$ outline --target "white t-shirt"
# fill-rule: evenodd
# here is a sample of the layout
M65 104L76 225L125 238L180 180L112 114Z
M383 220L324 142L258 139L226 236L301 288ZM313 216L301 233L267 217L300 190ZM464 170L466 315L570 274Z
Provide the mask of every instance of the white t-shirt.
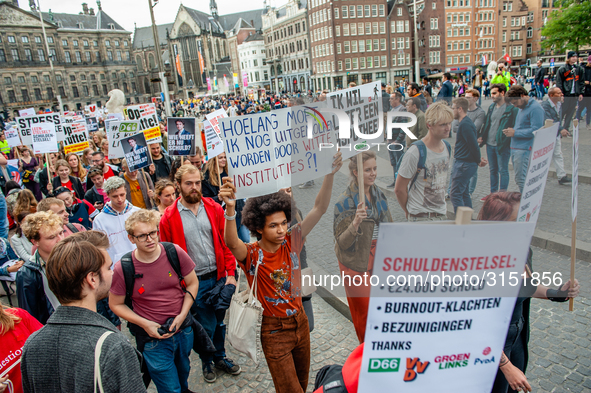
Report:
M427 173L426 179L423 169L419 174L415 182L408 192L407 209L409 213L415 215L421 213L435 213L446 214L446 205L445 194L449 177L450 165L450 157L448 149L444 146L442 153L437 153L427 148L427 156L425 164L425 169ZM419 159L419 152L417 146L411 146L404 155L398 173L402 177L412 180L416 173Z

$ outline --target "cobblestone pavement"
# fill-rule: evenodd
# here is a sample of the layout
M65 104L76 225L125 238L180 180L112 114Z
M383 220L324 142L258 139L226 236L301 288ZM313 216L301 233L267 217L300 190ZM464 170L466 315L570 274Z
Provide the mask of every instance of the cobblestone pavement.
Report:
M315 322L315 328L311 335L311 362L309 383L307 391L312 393L316 374L323 366L331 364L343 364L348 356L359 344L352 324L344 317L318 296L314 295L312 299ZM258 368L252 361L233 349L230 344L226 344L227 356L237 362L242 367L242 374L234 376L218 371L216 382L210 384L204 381L201 369L201 361L196 353L191 352L191 371L189 379L189 388L194 391L202 393L225 392L230 393L275 392L271 376L263 356ZM158 392L152 382L147 390L151 393ZM125 327L124 330L134 344L135 343Z

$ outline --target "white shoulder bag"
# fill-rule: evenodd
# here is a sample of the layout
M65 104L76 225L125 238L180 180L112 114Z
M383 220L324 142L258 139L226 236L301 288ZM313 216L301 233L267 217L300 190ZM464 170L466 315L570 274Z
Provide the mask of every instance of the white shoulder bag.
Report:
M104 388L103 390L102 382L100 366L100 356L102 352L102 347L104 342L109 335L113 333L111 330L102 334L97 342L95 347L94 364L94 393L97 393L97 384L99 393L104 393Z
M260 263L256 263L255 276L253 280L253 287L240 292L236 291L232 298L229 310L229 320L227 328L227 340L236 350L248 356L258 366L262 350L261 341L261 332L263 308L257 297L257 286L258 268ZM239 275L239 279L237 285L238 291L240 286L240 279L244 273Z

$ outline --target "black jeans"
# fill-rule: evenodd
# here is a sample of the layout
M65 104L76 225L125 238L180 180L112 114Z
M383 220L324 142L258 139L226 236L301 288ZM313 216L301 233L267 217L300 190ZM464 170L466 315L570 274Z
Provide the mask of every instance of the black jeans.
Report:
M514 323L509 326L508 332L504 348L504 353L513 365L522 371L524 371L525 365L525 356L526 346L522 338L523 336L522 331L524 327L524 321L522 317L518 322ZM511 393L515 392L510 386L503 373L500 369L498 369L491 393Z

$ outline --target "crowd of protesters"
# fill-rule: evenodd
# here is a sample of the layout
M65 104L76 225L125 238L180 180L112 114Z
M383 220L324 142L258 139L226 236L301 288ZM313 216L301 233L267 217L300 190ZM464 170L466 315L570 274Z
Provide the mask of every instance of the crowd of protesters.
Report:
M192 392L189 381L191 351L199 354L204 381L214 383L219 372L240 375L242 366L226 356L226 313L240 273L245 275L250 286L257 280L259 301L263 304L261 344L277 392L306 392L310 365L310 331L315 327L310 300L291 290L292 279L306 264L305 239L329 208L334 176L344 163L337 152L331 173L325 176L311 211L302 213L295 206L290 189L245 200L236 199L225 153L212 160L197 147L195 155L173 158L167 154L164 106L157 104L164 142L149 144L153 164L144 169L131 171L125 159L109 159L107 135L101 130L94 133L89 147L81 155L56 153L35 156L27 145L1 150L0 163L2 175L0 203L0 275L14 275L18 308L0 307L0 358L20 363L0 380L0 393L9 385L16 391L90 391L99 386L102 391L144 392L152 380L159 392ZM571 119L589 115L591 68L576 65L576 53L568 53L568 63L557 71L557 81L542 104L518 83L513 83L501 63L492 81L479 72L468 83L444 73L442 83L381 84L385 110L414 113L418 122L410 129L419 140L406 139L403 130L394 130L391 141L403 147L389 154L395 180L390 185L408 221L446 220L448 197L455 208L472 205L471 196L476 186L478 166L490 168L490 194L485 197L480 219L513 221L520 193L509 193L509 163L512 159L516 185L522 192L535 130L548 118L560 124L554 158L560 185L571 182L564 170L559 138L569 136ZM377 155L372 151L362 153L362 169L354 158L347 163L352 181L339 197L334 210L335 249L340 270L351 276L371 274L379 223L393 221L385 193L376 185ZM258 98L237 96L173 101L171 110L176 117L199 117L222 108L231 116L242 116L326 99L327 90L317 94L265 95ZM524 343L506 346L494 392L529 387L519 355L528 350ZM345 287L358 340L364 341L370 288ZM578 283L567 283L557 290L540 287L525 295L563 301L578 294ZM136 339L135 347L121 334L122 318ZM581 97L578 111L562 103L564 97ZM480 107L483 92L493 99L487 112ZM363 176L365 200L359 201L358 176ZM513 320L524 314L523 300L516 307ZM510 337L514 341L528 331L524 326ZM8 159L18 160L17 169L8 171ZM573 81L564 77L568 71L581 77ZM485 144L487 160L480 155Z

